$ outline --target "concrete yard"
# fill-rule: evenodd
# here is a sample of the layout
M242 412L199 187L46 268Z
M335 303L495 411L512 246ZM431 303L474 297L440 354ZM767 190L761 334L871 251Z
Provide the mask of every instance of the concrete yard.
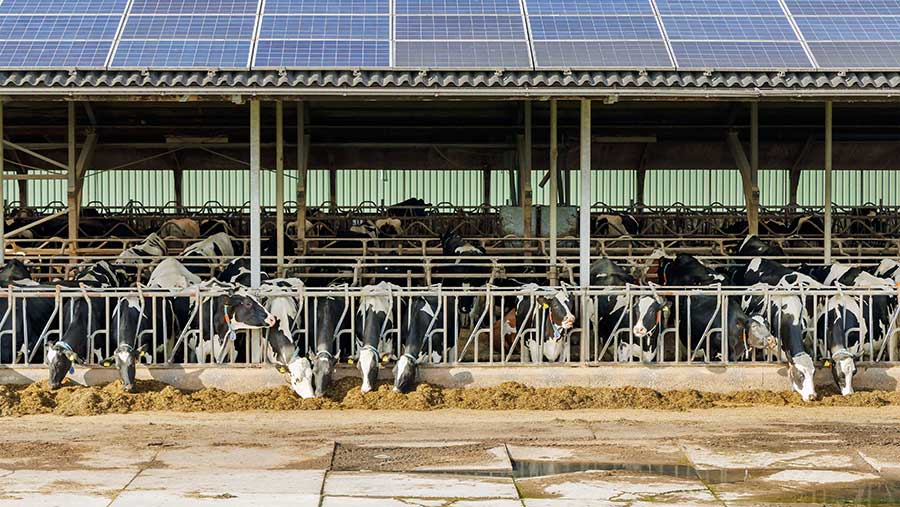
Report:
M33 416L0 419L0 506L196 506L445 506L552 507L900 505L900 406L876 408L814 407L772 407L713 409L683 412L639 410L579 411L308 411L195 414L159 412L83 417Z

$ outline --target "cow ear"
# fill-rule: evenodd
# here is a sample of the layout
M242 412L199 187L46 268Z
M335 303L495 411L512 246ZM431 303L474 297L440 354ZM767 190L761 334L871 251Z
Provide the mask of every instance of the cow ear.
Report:
M544 309L546 309L550 306L549 305L547 298L543 296L537 296L536 300L540 306L541 305Z

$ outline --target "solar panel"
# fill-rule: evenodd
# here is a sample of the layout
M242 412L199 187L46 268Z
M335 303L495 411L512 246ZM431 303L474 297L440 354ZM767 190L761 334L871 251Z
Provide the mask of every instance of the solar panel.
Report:
M670 40L754 40L767 41L797 41L798 37L788 19L784 16L746 17L733 17L667 16L663 18L665 29Z
M673 41L671 44L679 69L718 69L722 70L761 69L803 69L812 68L812 64L804 51L802 44L790 42L739 42L717 41Z
M134 0L130 12L132 14L179 14L183 15L196 14L208 14L255 15L258 10L259 0Z
M583 0L575 1L545 0L526 0L528 15L643 15L654 15L651 3L647 0Z
M5 0L0 3L0 14L77 14L81 15L98 14L123 14L127 5L127 0Z
M398 40L516 40L524 37L524 25L521 16L490 16L473 15L469 16L399 16L396 21L395 36Z
M783 16L784 12L777 0L655 0L660 15L732 15L751 16L774 15Z
M798 17L796 19L799 28L807 41L880 41L895 40L900 41L900 17Z
M817 61L819 67L829 69L841 69L896 70L900 65L900 41L885 41L883 42L811 42L809 46Z
M518 0L395 0L395 12L399 15L440 14L471 14L494 15L521 15L521 8Z
M0 42L0 67L9 68L64 68L68 67L99 68L104 66L113 41L15 41L5 40Z
M395 67L458 68L530 68L531 64L528 46L526 42L498 42L440 41L418 42L402 42L398 41L395 46Z
M329 40L325 41L305 40L259 40L253 66L261 68L351 68L358 67L369 68L388 67L390 63L390 41L343 41Z
M534 49L535 66L540 68L671 68L672 64L665 43L661 41L535 41L533 45Z
M121 16L111 16L107 15L99 16L24 16L0 16L0 38L7 40L111 40L115 38Z
M386 40L390 38L390 20L388 16L331 16L313 15L311 16L264 16L260 31L260 38L267 39L312 39L375 40L382 39Z
M255 29L255 16L130 16L127 20L121 36L122 40L251 40Z
M390 12L389 0L265 0L265 14L385 14Z
M124 40L119 42L110 67L117 68L202 68L230 68L234 69L247 67L251 41L209 41L187 40Z
M900 15L900 0L785 0L786 5L793 15L797 16L802 15Z
M534 40L567 40L580 39L603 40L634 40L661 39L662 37L656 18L652 16L538 16L530 15L531 32Z

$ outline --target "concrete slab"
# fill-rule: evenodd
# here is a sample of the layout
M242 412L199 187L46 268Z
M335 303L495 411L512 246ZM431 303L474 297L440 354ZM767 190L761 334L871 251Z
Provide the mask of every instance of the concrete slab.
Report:
M180 448L167 448L160 451L156 458L160 463L160 467L176 469L182 468L201 469L272 469L295 468L295 464L330 456L333 447L331 443L310 447L288 445L282 448L275 448L262 446L228 445L196 446Z
M728 503L733 502L743 505L782 505L786 504L841 505L863 499L881 505L873 499L891 499L891 486L880 478L878 474L845 470L788 469L778 470L750 471L744 480L734 480L730 482L712 483L709 486L717 496Z
M475 500L455 499L390 498L335 497L323 497L322 507L522 507L522 503L518 500L496 499Z
M243 496L252 494L318 496L325 474L324 470L230 470L226 471L146 469L128 487L128 491L164 491L183 496L200 495L206 496L227 495Z
M491 447L477 442L422 442L414 443L404 442L385 444L382 440L377 444L365 444L357 445L339 444L335 455L334 466L336 470L353 471L357 470L378 471L425 471L432 472L455 471L512 471L512 465L505 445Z
M673 477L642 473L618 471L614 472L583 472L516 480L524 498L553 498L575 500L597 500L619 502L631 502L648 501L674 504L721 505L702 482L697 478Z
M280 506L303 507L317 507L320 502L318 495L251 493L242 493L238 495L226 494L215 495L198 493L190 494L181 494L163 491L128 491L121 493L109 507L246 507L263 507Z
M563 460L568 462L591 463L616 463L670 465L687 464L688 460L680 446L669 442L653 442L649 445L647 440L626 440L619 439L606 441L594 441L590 443L533 447L525 445L508 445L510 455L514 461L552 461Z
M109 505L110 498L102 496L78 494L66 493L54 493L50 494L34 493L16 493L14 494L0 494L0 507L20 507L24 506L31 507L105 507Z
M684 450L692 463L700 470L725 469L777 469L790 468L871 470L858 453L851 449L839 449L818 447L813 449L787 449L779 452L757 449L752 450L744 449L722 450L690 445L685 445Z
M500 498L517 499L518 493L511 478L476 477L415 473L334 472L330 472L325 482L324 494L338 496L369 497L455 498L480 499Z
M138 469L119 469L115 470L64 470L51 471L43 470L17 470L3 477L0 483L0 497L11 494L27 493L92 495L106 496L110 497L127 485L137 473Z

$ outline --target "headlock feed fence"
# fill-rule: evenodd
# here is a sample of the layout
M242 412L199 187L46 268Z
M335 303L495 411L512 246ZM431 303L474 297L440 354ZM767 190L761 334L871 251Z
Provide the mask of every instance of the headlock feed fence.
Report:
M353 359L364 344L377 342L378 353L387 363L409 351L414 341L422 344L413 348L419 362L433 366L461 364L552 364L784 362L799 346L815 360L826 360L840 348L863 362L898 361L898 297L900 289L737 287L682 288L637 286L586 289L530 286L513 289L494 287L467 289L441 287L368 289L344 285L321 288L238 290L271 309L276 298L289 301L294 316L268 330L233 329L219 337L213 332L223 315L209 302L229 295L234 289L208 286L183 290L62 288L43 286L7 288L0 310L0 365L44 365L48 346L67 334L80 321L75 315L76 302L83 302L88 310L81 321L85 346L78 351L78 363L100 365L114 352L123 314L117 308L134 307L145 317L131 333L134 347L143 346L142 362L149 365L205 365L264 364L275 361L266 333L284 330L296 344L298 355L327 350L345 362ZM841 331L849 340L838 347L825 339L836 318L847 318L851 312L858 323ZM327 302L338 302L329 319L323 318ZM171 308L180 302L187 313L179 316ZM384 312L375 327L367 320L378 318L377 311ZM734 321L750 319L736 328Z

